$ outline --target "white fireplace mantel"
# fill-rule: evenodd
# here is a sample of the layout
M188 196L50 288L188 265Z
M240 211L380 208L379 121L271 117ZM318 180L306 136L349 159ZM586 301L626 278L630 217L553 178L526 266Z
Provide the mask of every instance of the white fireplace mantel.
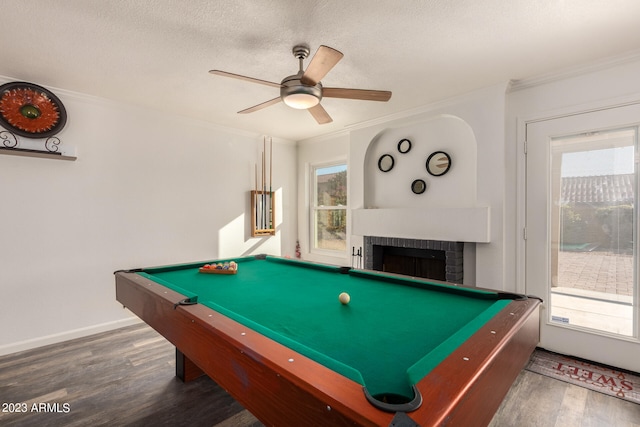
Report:
M401 238L486 243L490 243L490 207L476 207L454 208L435 207L419 209L352 209L352 231L353 235L366 236L397 237Z

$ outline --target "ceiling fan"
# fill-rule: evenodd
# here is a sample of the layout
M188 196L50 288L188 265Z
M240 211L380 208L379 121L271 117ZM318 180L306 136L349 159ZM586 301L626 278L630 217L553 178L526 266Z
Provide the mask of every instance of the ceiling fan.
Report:
M306 45L297 45L292 49L293 54L299 61L299 69L298 73L284 78L280 83L272 82L218 70L209 70L211 74L234 78L279 88L281 96L237 112L243 114L254 112L275 104L281 101L294 109L307 109L319 124L332 123L332 119L320 103L322 98L338 98L387 102L391 97L392 93L388 91L323 87L320 81L343 57L342 53L332 48L322 45L318 49L311 60L306 70L303 69L303 61L308 57L310 50Z

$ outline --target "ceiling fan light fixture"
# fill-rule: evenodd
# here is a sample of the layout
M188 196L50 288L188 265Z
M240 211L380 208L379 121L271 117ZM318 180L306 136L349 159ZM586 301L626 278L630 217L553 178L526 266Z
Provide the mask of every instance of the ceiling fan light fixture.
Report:
M303 85L300 81L302 75L302 71L299 74L287 77L282 81L281 85L280 93L282 101L288 106L295 109L308 109L318 105L322 98L322 85L319 83L314 86Z
M308 109L317 105L320 101L315 95L303 92L299 93L294 93L287 95L283 98L283 102L290 107L296 109Z
M344 56L341 52L327 46L321 45L316 52L305 70L303 62L308 56L310 51L308 45L295 45L292 51L294 57L298 59L299 69L297 73L284 78L280 84L273 82L219 70L209 70L211 74L224 76L269 86L280 88L280 96L237 112L240 114L251 113L281 102L294 109L307 109L318 124L332 123L332 119L320 103L323 97L376 101L388 101L392 95L390 91L339 88L326 88L326 94L321 81L327 74Z

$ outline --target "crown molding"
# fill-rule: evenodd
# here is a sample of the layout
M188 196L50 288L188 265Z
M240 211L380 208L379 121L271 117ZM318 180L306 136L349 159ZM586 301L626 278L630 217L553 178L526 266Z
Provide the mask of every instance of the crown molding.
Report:
M618 66L633 62L640 60L640 50L635 50L623 55L605 58L585 65L576 66L530 78L512 80L509 88L509 92L513 92L526 89L591 73L612 68Z

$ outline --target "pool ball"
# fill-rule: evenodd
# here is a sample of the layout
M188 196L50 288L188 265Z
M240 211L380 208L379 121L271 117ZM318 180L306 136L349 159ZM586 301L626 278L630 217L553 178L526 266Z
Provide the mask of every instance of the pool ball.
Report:
M349 303L350 301L350 296L348 293L344 292L342 292L339 296L339 301L343 304L345 305Z

